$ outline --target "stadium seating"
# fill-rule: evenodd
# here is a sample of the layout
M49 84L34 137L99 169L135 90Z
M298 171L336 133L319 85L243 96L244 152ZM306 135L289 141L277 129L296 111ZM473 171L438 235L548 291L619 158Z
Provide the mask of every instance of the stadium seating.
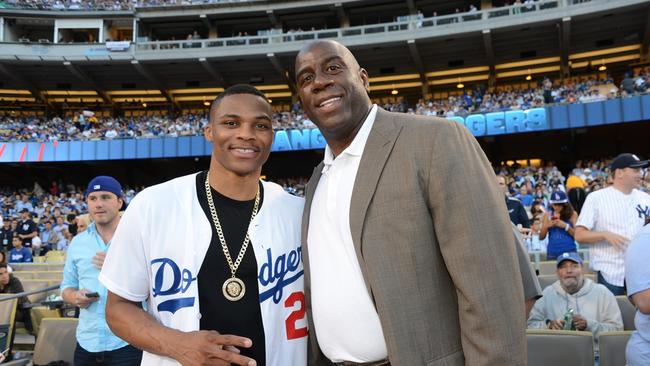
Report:
M45 365L53 361L61 360L72 364L76 342L76 328L79 320L75 318L44 318L41 323L37 339L34 350L34 356L33 361L35 365Z
M624 327L624 330L635 330L634 317L635 317L636 309L626 296L615 296L622 315Z
M617 332L603 332L599 334L599 352L600 366L626 366L626 360L625 351L628 340L632 333L632 331L621 331Z
M34 273L34 279L38 279L57 280L62 281L63 277L63 272L61 271L38 271Z
M0 301L0 352L4 352L7 348L8 349L15 330L14 328L18 299L14 298L15 299ZM11 296L11 295L4 294L0 295L0 299Z
M591 332L577 331L566 331L535 329L527 329L526 333L528 349L528 366L594 366L593 340L593 336Z
M29 271L33 272L38 271L42 271L47 270L48 266L43 264L37 263L10 263L11 266L16 272L21 271Z
M61 318L61 309L50 309L45 306L36 306L32 307L30 312L34 334L38 334L42 320L45 318Z
M21 282L25 291L31 291L45 288L51 285L51 281L46 279L33 279L31 280L21 280ZM48 294L47 292L42 292L34 294L27 296L30 302L34 303L39 302L45 300Z

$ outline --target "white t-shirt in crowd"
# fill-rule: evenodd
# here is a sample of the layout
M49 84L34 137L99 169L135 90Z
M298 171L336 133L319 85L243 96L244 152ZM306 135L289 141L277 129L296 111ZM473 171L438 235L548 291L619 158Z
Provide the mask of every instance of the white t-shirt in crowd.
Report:
M630 194L626 194L611 186L591 193L587 196L576 224L576 226L582 226L592 231L608 231L625 237L631 240L643 226L646 217L650 215L650 194L634 189ZM605 241L600 241L589 246L590 267L595 271L600 271L605 281L616 286L623 286L625 275L625 251L620 250Z

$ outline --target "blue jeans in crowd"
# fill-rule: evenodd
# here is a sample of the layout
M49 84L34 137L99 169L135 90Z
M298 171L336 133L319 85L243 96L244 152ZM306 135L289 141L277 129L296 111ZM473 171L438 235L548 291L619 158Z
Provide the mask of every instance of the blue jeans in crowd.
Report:
M597 281L598 283L603 285L609 289L615 296L621 296L626 294L626 289L625 285L622 287L610 284L605 280L600 271L598 273Z
M113 365L126 366L139 366L141 363L142 355L142 351L130 345L111 351L97 352L89 352L87 351L77 343L74 355L74 366L89 366L104 365L109 366Z

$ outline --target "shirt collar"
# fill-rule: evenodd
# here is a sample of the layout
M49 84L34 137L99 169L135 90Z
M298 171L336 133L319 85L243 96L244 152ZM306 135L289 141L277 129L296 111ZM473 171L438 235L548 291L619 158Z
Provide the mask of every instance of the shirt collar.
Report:
M360 156L362 155L368 138L376 117L378 107L374 103L370 111L367 116L352 142L339 156L343 155ZM335 159L329 145L326 144L324 156L324 172L332 165Z
M95 234L99 235L96 228L95 222L91 222L88 226L86 230L90 234Z

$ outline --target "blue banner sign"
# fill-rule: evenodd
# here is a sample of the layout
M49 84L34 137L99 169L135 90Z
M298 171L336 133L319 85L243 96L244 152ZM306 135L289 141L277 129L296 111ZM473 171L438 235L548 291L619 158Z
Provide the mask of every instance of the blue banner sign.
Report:
M272 151L286 151L299 150L320 149L324 149L326 144L325 140L321 133L318 129L311 129L299 130L296 129L292 130L286 130L276 131L274 142L272 146Z
M466 126L473 135L477 137L574 128L585 128L610 124L644 121L650 121L650 94L614 99L601 102L580 103L517 111L508 111L469 115L465 117L452 117L448 118ZM207 156L211 155L212 145L202 136L183 136L146 139L127 139L88 141L20 142L0 142L0 163L29 162L75 161L141 159ZM277 152L322 149L327 145L319 129L276 130L272 151Z
M550 129L546 114L545 108L534 108L536 109L510 111L468 115L467 117L450 117L449 119L456 121L464 125L471 131L474 136L483 136L540 131Z

